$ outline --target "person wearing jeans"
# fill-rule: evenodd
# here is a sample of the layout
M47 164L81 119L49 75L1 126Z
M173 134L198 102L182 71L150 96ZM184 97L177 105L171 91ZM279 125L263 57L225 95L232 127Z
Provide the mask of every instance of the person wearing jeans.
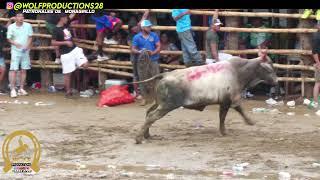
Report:
M131 53L130 58L131 64L132 62L133 70L133 82L135 82L140 81L138 73L138 66L139 54L135 54ZM137 84L133 84L134 92L135 90L135 95L137 99L142 99L141 92L141 85Z
M135 79L136 80L146 80L140 75L144 72L140 69L143 68L147 68L151 73L149 74L155 75L159 73L159 65L158 61L160 57L160 51L161 47L160 44L160 40L157 34L151 31L151 29L152 23L148 20L143 20L141 23L141 32L137 34L133 37L131 51L133 55L131 61L132 59L134 69ZM147 104L146 97L145 99L146 93L145 88L143 88L143 85L140 85L140 90L143 97L142 100L141 105L145 105ZM141 63L143 66L143 63L137 61L140 61L145 62L141 60L146 58L150 59L151 62L149 67L141 67ZM145 57L147 53L149 57ZM150 78L152 77L147 77Z
M181 43L181 47L183 52L183 59L184 63L187 67L194 66L203 65L204 63L202 60L201 55L198 51L192 35L191 26L190 11L187 9L173 9L172 12L172 16L173 18L176 22L176 30L178 34L179 39Z
M128 37L127 42L130 47L131 50L132 46L132 41L134 36L140 32L141 32L141 23L148 18L150 11L149 9L145 11L141 19L137 24L133 23L129 23L128 30L129 28L129 33ZM130 61L132 62L133 68L133 72L134 78L133 76L133 81L139 81L138 72L138 64L139 54L136 54L131 52L130 55ZM142 99L140 88L138 84L133 84L135 93L137 99Z

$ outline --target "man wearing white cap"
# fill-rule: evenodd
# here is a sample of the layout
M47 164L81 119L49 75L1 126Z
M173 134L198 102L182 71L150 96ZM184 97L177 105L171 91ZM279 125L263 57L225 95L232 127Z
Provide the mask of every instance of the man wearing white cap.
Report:
M151 27L152 25L150 21L148 20L143 20L141 23L141 25L142 31L134 36L133 38L132 45L132 53L136 54L140 54L142 51L143 50L147 50L149 51L150 59L152 62L157 63L160 57L160 42L159 37L156 33L152 32L151 31Z
M155 75L159 73L160 72L159 67L158 61L160 57L160 40L159 36L155 33L151 32L151 28L152 24L149 20L143 20L141 23L141 29L142 31L134 36L132 42L132 46L131 50L135 57L133 61L133 69L135 76L135 81L144 80L139 77L140 72L138 67L139 56L143 51L147 51L150 57L149 58L151 62L151 69L147 69L152 72L149 74ZM145 95L144 88L141 84L139 89L143 92L142 95L143 96ZM143 98L142 101L141 105L145 105L146 103L145 98Z
M223 25L219 19L218 18L214 18L209 29L206 33L206 64L214 63L217 62L231 59L233 56L229 54L223 53L219 53L218 50L219 41L219 37L217 33L220 29L220 26Z

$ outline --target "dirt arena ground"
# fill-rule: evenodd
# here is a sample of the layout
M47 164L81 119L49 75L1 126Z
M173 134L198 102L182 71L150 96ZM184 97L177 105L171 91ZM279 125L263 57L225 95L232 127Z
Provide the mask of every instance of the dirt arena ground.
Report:
M257 113L248 112L255 107L267 107L264 101L249 100L244 102L245 109L249 116L256 122L256 126L247 126L234 110L230 110L226 122L228 136L220 137L218 129L218 106L207 107L203 112L181 109L177 109L155 123L150 130L152 139L145 141L140 145L135 144L134 137L140 127L143 123L146 109L137 103L112 107L99 108L95 105L99 97L87 98L81 98L73 100L65 99L62 93L52 94L34 93L27 97L18 97L18 101L28 101L29 105L7 104L0 104L0 112L1 124L0 135L1 147L6 135L16 130L29 130L40 140L42 150L40 172L32 176L25 176L0 173L0 179L140 179L278 179L278 173L282 171L291 173L291 179L320 179L320 167L312 166L316 162L320 163L320 117L315 115L314 111L308 109L304 106L298 106L294 109L290 109L285 106L277 107L283 114ZM236 163L250 162L247 168L233 175L221 175L225 172L229 172ZM35 106L34 103L40 101L55 104L48 106ZM6 96L0 96L0 101L14 101ZM289 116L286 112L295 112L295 116ZM1 172L3 166L3 159L1 158ZM311 116L304 116L307 112Z

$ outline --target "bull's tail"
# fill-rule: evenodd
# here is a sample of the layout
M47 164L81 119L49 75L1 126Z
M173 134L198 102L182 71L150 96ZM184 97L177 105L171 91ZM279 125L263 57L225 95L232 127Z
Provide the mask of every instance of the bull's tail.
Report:
M148 79L140 81L127 83L125 84L137 84L144 83L154 80L163 78L164 74L165 73L160 73L162 74L158 74Z

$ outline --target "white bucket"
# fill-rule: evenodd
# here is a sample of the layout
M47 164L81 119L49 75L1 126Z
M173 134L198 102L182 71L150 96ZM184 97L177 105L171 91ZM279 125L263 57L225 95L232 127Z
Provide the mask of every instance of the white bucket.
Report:
M105 89L107 89L112 86L115 85L122 85L128 83L124 80L114 79L108 79L110 80L106 80L105 83Z

